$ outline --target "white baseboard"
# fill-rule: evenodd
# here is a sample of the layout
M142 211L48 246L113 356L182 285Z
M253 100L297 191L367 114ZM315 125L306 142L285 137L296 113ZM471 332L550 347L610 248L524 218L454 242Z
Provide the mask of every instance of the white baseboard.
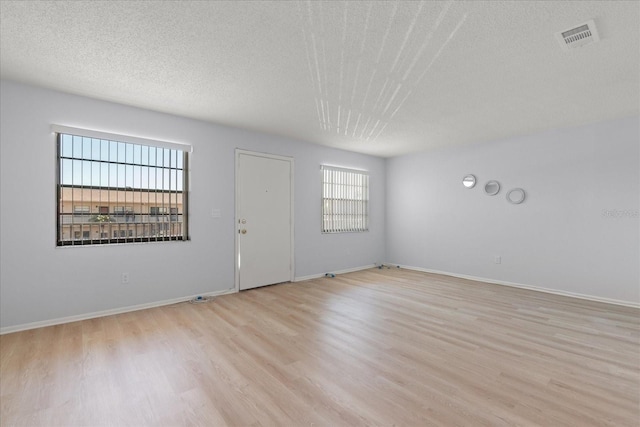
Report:
M226 290L219 291L166 300L136 305L77 315L54 319L0 328L0 335L10 333L45 327L74 322L124 313L146 309L174 304L188 301L198 296L218 296L236 292L235 288Z
M606 298L590 295L570 292L522 284L486 278L460 274L424 268L403 265L395 263L388 263L391 265L395 265L405 269L423 272L443 275L465 279L493 284L518 288L558 295L611 304L635 308L640 308L640 303L626 301Z
M325 274L329 273L334 274L343 274L363 270L372 268L376 267L376 264L370 264L368 265L341 270L305 276L295 277L294 282L309 280L318 278L325 277Z
M0 328L0 335L27 330L51 326L124 313L189 301L197 296L218 296L237 292L234 288L225 290L154 302L84 314ZM558 295L611 304L635 308L640 308L640 303L612 299L534 286L486 278L405 265L394 263L385 263L384 265L398 266L405 269L460 278L470 280L524 289ZM362 266L330 272L334 274L343 274L373 268L377 266L376 264ZM294 282L324 277L326 273L295 277Z
M173 299L154 302L119 308L53 319L11 326L0 328L0 335L16 332L39 328L74 322L113 315L162 306L174 304L188 301L197 296L218 296L238 292L234 287L232 289L177 298ZM374 264L358 267L332 272L334 274L342 274L372 268L377 265ZM325 273L300 277L295 277L294 282L324 277Z

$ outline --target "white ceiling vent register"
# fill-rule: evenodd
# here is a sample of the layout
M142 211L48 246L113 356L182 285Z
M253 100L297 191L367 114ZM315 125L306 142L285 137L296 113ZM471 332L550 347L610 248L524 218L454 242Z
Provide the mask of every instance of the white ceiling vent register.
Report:
M565 50L569 50L591 44L599 41L599 36L593 20L591 20L572 28L556 33L556 36L561 46Z

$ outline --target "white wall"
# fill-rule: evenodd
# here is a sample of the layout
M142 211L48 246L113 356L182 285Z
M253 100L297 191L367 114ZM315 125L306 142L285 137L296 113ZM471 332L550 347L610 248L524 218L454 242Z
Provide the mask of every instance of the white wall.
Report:
M386 160L271 136L2 81L0 91L0 325L4 330L24 324L231 289L234 284L234 148L240 148L295 157L296 277L301 277L387 261L410 266L629 302L640 303L639 196L640 121L638 117ZM191 185L190 242L179 242L68 248L55 248L55 142L49 126L53 123L193 144ZM320 163L367 169L371 175L371 231L363 234L325 235L320 234ZM528 190L525 204L514 206L505 202L505 190L518 186ZM498 179L504 187L495 198L484 195L481 187L489 179ZM471 172L479 178L479 185L470 191L462 187L461 178ZM132 283L120 284L120 273L127 271ZM602 215L605 210L626 212L618 217ZM221 209L222 218L211 218L211 209ZM502 265L492 263L495 255L502 255Z
M239 148L295 157L295 273L298 277L368 265L385 260L384 233L385 163L382 159L281 138L51 91L2 80L0 84L1 101L0 142L1 155L0 196L0 326L5 329L24 324L150 303L234 288L234 170L235 148ZM190 230L191 242L180 242L57 248L55 244L55 139L49 128L52 123L162 140L190 143L194 148L191 163ZM320 168L323 163L369 170L371 183L371 225L368 233L323 236L320 232ZM130 284L120 284L121 272L130 273ZM211 209L221 209L222 218L211 218Z
M634 303L640 303L639 196L640 121L635 117L625 119L421 154L390 159L387 164L387 259L398 264L583 295ZM505 198L506 190L519 186L526 190L527 198L522 205L510 205ZM500 193L492 198L483 193L484 184L493 178L503 184ZM469 173L477 175L480 184L470 190L461 186L462 177ZM494 256L502 256L502 264L494 265ZM616 216L604 211L616 211Z

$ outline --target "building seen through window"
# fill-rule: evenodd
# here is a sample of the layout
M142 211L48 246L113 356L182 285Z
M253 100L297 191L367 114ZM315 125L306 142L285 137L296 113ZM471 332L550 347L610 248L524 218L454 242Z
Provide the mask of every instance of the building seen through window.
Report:
M187 152L179 150L58 133L58 215L57 242L58 246L73 245L174 240L187 240L187 231L186 174Z

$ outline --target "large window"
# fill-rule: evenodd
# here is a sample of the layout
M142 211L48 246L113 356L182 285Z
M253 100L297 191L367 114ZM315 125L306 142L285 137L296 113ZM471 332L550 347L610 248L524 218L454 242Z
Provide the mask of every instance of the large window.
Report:
M188 198L187 171L189 147L171 143L163 143L132 138L126 142L116 140L117 136L68 128L54 127L57 135L57 246L159 241L188 240L187 204Z
M322 170L322 233L361 232L368 230L369 175L364 171L346 169L323 165Z

